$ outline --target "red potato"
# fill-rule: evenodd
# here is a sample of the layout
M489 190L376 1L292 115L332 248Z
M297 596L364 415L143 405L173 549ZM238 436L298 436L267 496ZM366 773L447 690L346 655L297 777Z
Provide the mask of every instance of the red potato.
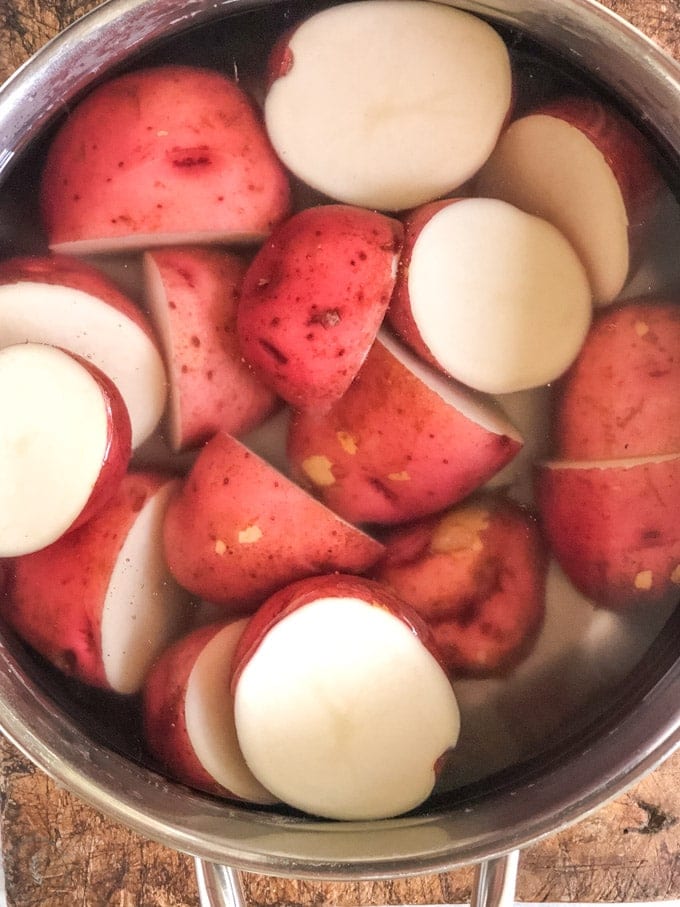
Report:
M91 364L60 349L42 344L25 343L0 349L0 552L0 557L12 557L38 551L93 517L113 495L128 466L131 450L130 420L121 396L111 381Z
M554 461L538 465L536 477L536 498L548 542L556 558L577 589L599 605L617 610L657 603L677 595L680 587L680 530L677 525L680 508L680 453L662 456L594 462Z
M177 779L191 786L221 796L229 796L257 803L272 803L276 799L258 783L246 765L239 747L235 730L230 682L234 651L247 622L243 619L226 624L218 623L199 628L183 637L163 652L150 671L143 690L143 719L146 744L153 756Z
M575 362L556 387L553 421L554 440L557 456L574 460L600 460L676 453L680 450L680 305L676 302L650 299L632 301L603 310L594 321L582 350Z
M334 570L361 573L376 562L384 549L377 541L342 520L268 464L225 433L218 433L201 450L180 492L170 504L165 524L164 547L169 568L179 583L191 592L212 602L227 606L230 612L252 612L262 600L284 584L310 575Z
M144 257L146 297L164 347L170 384L169 434L172 448L177 451L199 446L220 430L239 436L253 430L271 414L277 405L277 396L258 379L243 360L236 332L236 316L242 281L246 266L243 260L232 254L219 250L184 247L147 252Z
M532 649L544 619L547 564L547 552L535 519L526 509L498 495L488 495L448 511L396 530L383 537L387 552L371 574L415 609L430 627L438 650L449 675L480 677L506 673L526 658Z
M359 370L381 324L392 293L403 232L400 222L371 211L340 205L329 205L303 210L278 228L259 252L245 276L237 317L238 333L245 358L274 390L293 406L305 409L327 407L342 396Z
M390 817L414 808L429 796L448 751L455 746L460 729L457 701L426 628L407 606L380 584L353 577L334 575L309 578L280 590L262 606L247 625L234 656L233 682L235 723L239 744L249 767L267 789L292 806L333 819L363 820Z
M132 446L136 447L148 438L157 426L165 408L167 391L165 371L161 354L151 326L139 308L114 283L98 270L83 262L62 255L12 258L0 263L0 347L30 341L50 344L70 351L93 363L113 381L125 401L132 427Z
M332 7L317 13L291 29L275 48L268 67L270 84L265 101L265 121L270 138L281 160L299 179L339 201L386 211L404 210L442 196L464 184L487 159L511 110L512 78L508 52L500 36L484 20L448 6L414 0L371 0Z
M412 212L408 218L399 275L387 317L395 330L421 357L471 388L494 394L505 394L547 384L562 374L574 360L586 335L591 319L591 295L586 272L567 240L549 223L500 200L481 198L463 198L432 203Z
M554 223L571 242L586 266L595 301L600 304L611 303L622 290L630 270L631 247L635 250L652 216L663 182L653 162L653 152L646 140L627 118L599 100L575 96L561 98L513 122L502 135L494 152L476 180L476 193L500 198Z
M162 245L260 241L287 213L290 202L288 180L267 139L263 125L250 99L236 84L219 73L196 67L166 65L128 73L98 86L69 114L48 150L40 189L43 218L51 249L74 254L120 251Z
M399 523L432 513L462 499L507 464L522 447L522 438L499 410L427 368L383 331L369 353L360 374L342 398L326 413L294 413L289 427L288 450L292 476L301 484L311 489L325 504L351 522Z
M183 627L188 596L170 577L162 555L161 535L164 512L178 481L153 472L127 473L108 505L84 525L43 550L15 559L9 594L2 601L2 616L18 635L64 673L86 683L123 694L138 693L153 662Z

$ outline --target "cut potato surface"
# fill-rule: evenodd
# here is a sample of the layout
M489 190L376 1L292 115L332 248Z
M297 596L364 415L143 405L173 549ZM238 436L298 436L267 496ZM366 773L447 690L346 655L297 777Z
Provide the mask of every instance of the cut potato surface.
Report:
M475 190L482 195L501 198L556 225L571 242L586 266L595 300L604 303L612 301L622 289L629 271L628 215L618 180L605 156L583 131L566 121L553 116L531 115L515 121L502 136L494 153L479 176Z
M176 490L178 481L165 481L145 502L132 521L113 565L103 604L101 619L102 656L106 679L112 690L125 694L134 693L140 689L153 662L176 635L184 618L187 595L172 579L165 564L162 547L162 526L169 499Z
M31 280L21 280L0 286L0 347L30 341L63 347L91 362L104 372L118 388L126 404L132 426L132 443L134 448L151 435L160 420L165 406L167 393L164 363L157 346L146 330L119 310L97 296L76 288Z
M440 664L407 622L376 601L330 591L290 612L270 627L237 675L235 691L235 718L239 742L249 767L262 783L285 802L309 812L331 818L355 820L389 817L414 808L430 794L436 779L436 763L456 743L459 731L459 714L453 691Z
M247 621L241 620L230 624L215 635L207 644L197 657L188 679L185 696L184 716L188 736L197 757L209 775L234 795L257 803L271 803L276 800L256 779L248 769L239 747L234 720L233 698L229 690L234 653Z
M41 344L20 344L0 349L0 539L0 556L9 557L30 553L49 545L70 529L85 509L98 484L112 445L112 434L120 429L111 425L111 404L96 376L83 364L64 351ZM129 454L129 427L127 423L127 455L121 465L124 472Z
M436 210L416 235L409 262L392 303L391 319L397 331L404 335L403 319L410 320L432 358L444 371L472 388L498 395L546 384L562 374L578 354L591 320L591 294L585 270L567 240L551 224L500 200L476 198L456 200Z
M401 210L429 201L457 188L479 169L491 152L509 112L512 90L509 57L503 41L486 22L448 6L414 0L373 0L342 5L320 12L293 29L265 102L265 119L268 133L279 156L296 176L334 199L381 210Z
M152 662L182 627L188 595L176 585L163 566L159 534L161 518L169 493L177 482L163 474L151 472L127 472L106 505L88 521L44 549L13 560L12 599L0 600L7 623L30 645L64 673L85 683L120 693L137 693Z

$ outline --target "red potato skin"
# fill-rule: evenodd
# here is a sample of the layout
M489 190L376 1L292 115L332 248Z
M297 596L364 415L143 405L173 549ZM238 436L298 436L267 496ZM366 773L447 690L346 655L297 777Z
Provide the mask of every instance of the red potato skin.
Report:
M197 757L190 741L185 721L185 696L190 674L199 655L214 636L224 628L224 622L198 628L176 642L163 652L150 671L143 690L142 713L146 745L153 756L180 781L198 789L220 796L236 796L215 780L205 769Z
M677 596L680 589L680 529L677 522L680 509L680 457L658 461L649 460L631 467L611 465L607 469L580 463L581 468L551 468L548 463L537 467L535 484L536 498L548 544L565 573L582 593L598 605L614 610L624 610L656 603Z
M291 420L287 444L291 475L297 482L313 491L325 504L350 522L393 524L415 519L452 505L480 486L512 459L522 446L516 439L484 429L443 400L395 358L378 339L373 346L357 378L340 401L326 413L295 413ZM322 457L325 466L321 476L315 476L313 466Z
M246 267L242 259L230 253L219 250L196 248L158 249L146 254L158 270L167 298L167 313L171 346L166 352L167 367L179 417L172 433L177 451L198 447L220 430L239 436L255 428L273 413L279 401L276 395L259 380L243 360L236 332L236 317L243 277Z
M422 337L412 314L408 284L410 263L413 249L420 233L430 219L443 209L461 200L463 196L452 199L445 199L427 203L409 212L404 218L404 241L395 286L385 318L394 331L411 350L429 365L446 374L446 371L432 353Z
M155 334L148 320L136 304L130 299L110 280L96 268L80 260L63 255L52 254L45 256L30 256L16 257L0 262L0 285L30 282L61 286L81 291L99 299L111 306L142 329L157 346Z
M444 667L441 655L428 625L411 607L386 586L374 580L337 573L310 577L292 583L278 590L265 601L250 619L236 647L233 660L231 689L234 694L242 672L266 635L274 626L301 607L323 598L355 598L387 611L404 622L430 652L440 665Z
M166 476L149 472L127 473L104 510L82 526L41 551L16 558L12 562L8 593L0 602L1 615L23 640L65 674L97 687L108 689L101 649L101 624L102 610L112 570L125 539L138 513L147 501L167 480Z
M245 276L237 321L240 341L245 358L281 397L298 409L325 409L342 396L357 373L381 325L394 285L395 261L402 244L402 224L379 213L346 205L323 205L301 211L278 228L258 253Z
M99 385L108 415L108 437L105 455L98 478L85 505L68 530L70 532L87 522L106 506L115 493L128 468L132 450L131 444L132 434L131 424L127 408L116 386L105 374L91 363L81 357L68 353L93 376Z
M383 539L387 552L371 574L415 609L430 628L448 674L452 677L487 677L506 673L515 667L530 653L544 619L547 564L547 550L533 514L508 499L496 495L487 496L389 533Z
M290 198L287 176L271 148L259 116L249 98L237 85L217 72L190 66L164 66L136 71L106 82L85 98L68 117L48 151L41 187L41 204L44 223L51 247L82 240L114 240L120 237L196 232L264 236L288 213Z
M577 360L556 385L553 406L553 421L556 457L571 460L603 460L626 457L663 455L680 451L680 304L665 300L636 300L602 310L595 319Z
M180 585L208 601L226 606L229 613L252 613L263 600L281 586L303 577L335 570L360 574L378 560L383 549L377 541L342 520L226 433L218 433L201 450L179 494L171 501L166 515L164 537L166 559L169 569Z

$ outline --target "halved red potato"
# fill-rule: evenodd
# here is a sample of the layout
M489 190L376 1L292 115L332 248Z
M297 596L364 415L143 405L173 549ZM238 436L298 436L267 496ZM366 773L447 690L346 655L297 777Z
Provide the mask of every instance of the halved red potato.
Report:
M680 453L659 456L594 462L556 461L539 464L536 475L536 499L548 542L557 560L577 588L597 604L614 609L623 609L662 601L680 591L680 531L678 525L680 506Z
M247 622L243 619L226 624L214 623L194 630L166 649L154 664L145 682L143 693L143 720L146 745L150 751L175 778L189 785L217 795L228 796L259 803L271 803L276 800L254 777L244 761L236 736L230 683L234 651Z
M640 237L651 218L663 182L653 162L653 152L647 141L627 118L599 99L570 96L554 101L513 122L502 135L496 148L476 180L476 193L500 198L554 223L570 241L586 266L595 301L600 304L611 303L622 290L630 270L631 246L639 245Z
M562 374L575 358L585 338L591 317L591 294L586 272L568 241L554 226L505 202L487 198L462 198L429 204L409 214L398 280L387 316L397 333L424 359L470 387L493 394L508 393L547 384Z
M94 518L45 549L14 560L9 595L2 599L2 616L20 637L63 672L88 684L126 694L138 693L154 660L182 629L189 595L173 581L163 559L161 538L164 513L178 481L157 473L130 473L124 477L112 499Z
M553 419L554 442L557 457L575 460L596 460L666 454L680 452L680 303L663 299L642 299L611 307L600 312L594 321L578 358L556 386Z
M146 298L164 347L170 385L169 433L171 445L175 451L198 446L220 430L239 436L252 430L269 416L277 405L277 397L253 372L244 361L236 333L236 316L243 277L246 267L244 260L226 251L193 247L152 250L144 255Z
M542 624L545 611L547 551L535 518L529 511L499 495L486 495L448 511L391 532L382 537L387 552L371 574L415 609L429 626L445 667L451 676L487 676L509 672L529 654Z
M490 154L509 113L512 97L512 78L508 52L500 36L483 20L449 6L415 0L371 0L332 7L316 14L294 27L275 49L269 68L271 83L265 101L265 121L270 138L281 160L300 179L338 201L389 211L404 210L455 190L478 170Z
M234 715L239 744L249 767L264 786L286 803L314 814L336 819L360 820L390 817L414 808L430 795L446 753L456 745L459 732L459 713L456 699L428 632L416 615L388 589L368 580L339 575L309 578L280 590L262 606L247 625L234 656Z
M297 482L311 489L326 505L351 522L400 523L440 510L462 499L508 463L523 446L520 435L497 408L428 368L385 332L380 332L359 374L345 394L327 413L294 413L289 427L288 446L291 474Z
M80 260L55 255L13 258L0 263L0 347L25 342L47 343L70 351L93 363L113 381L125 401L132 427L132 446L136 447L149 437L157 426L165 408L167 389L164 364L153 331L145 315L114 283L98 270Z
M248 96L232 81L216 71L196 67L167 65L134 71L108 81L93 90L69 114L49 147L40 188L42 212L50 246L55 251L84 254L140 249L151 246L225 242L259 242L289 210L288 178L271 148L260 118Z
M130 421L123 400L112 382L90 363L63 350L43 344L23 343L2 348L0 355L0 557L12 557L38 551L93 517L113 495L128 466L130 455Z
M309 575L337 570L349 573L361 573L379 558L383 549L376 540L345 522L259 457L225 433L218 433L203 447L181 489L169 506L165 524L164 545L167 562L172 573L182 586L209 601L226 605L231 612L252 612L262 600L283 585Z
M246 273L237 315L238 333L244 357L279 395L297 408L325 408L341 397L358 371L383 320L394 285L403 232L401 223L378 213L344 205L327 205L303 210L282 224L262 247Z

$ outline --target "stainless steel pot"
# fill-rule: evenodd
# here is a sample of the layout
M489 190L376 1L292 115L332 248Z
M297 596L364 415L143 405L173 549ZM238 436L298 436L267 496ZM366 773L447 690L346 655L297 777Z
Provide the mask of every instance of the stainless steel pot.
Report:
M680 744L680 702L679 619L675 617L603 715L534 760L405 818L367 823L330 823L226 804L174 784L95 739L37 683L21 649L10 639L0 640L0 726L9 739L41 768L91 805L142 834L208 862L199 866L202 884L215 904L238 901L238 889L228 890L235 877L213 863L270 874L325 879L372 878L441 871L463 864L489 861L478 877L477 902L497 901L515 862L504 856L583 817L657 765ZM133 55L152 48L162 39L232 14L277 5L282 0L110 0L49 43L0 89L0 183L6 179L15 163L79 92ZM631 26L590 0L463 0L455 4L524 30L543 44L555 48L607 84L652 130L674 168L680 156L680 68Z

